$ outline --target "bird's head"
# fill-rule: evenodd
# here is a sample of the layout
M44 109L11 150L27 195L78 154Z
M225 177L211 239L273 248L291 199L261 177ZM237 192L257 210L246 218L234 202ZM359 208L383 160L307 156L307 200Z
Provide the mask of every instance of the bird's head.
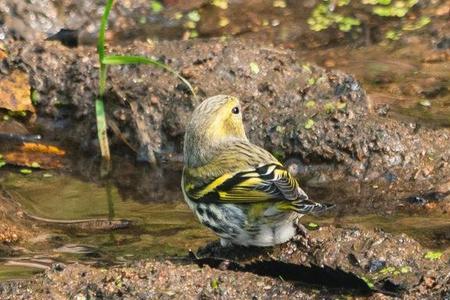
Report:
M202 160L202 158L207 157L208 151L213 149L218 146L233 140L247 140L242 118L241 107L239 101L236 97L224 95L218 95L207 99L197 106L192 115L192 117L186 129L184 153L185 161L191 157L199 156L197 158L191 159L191 163L198 159ZM192 153L196 151L199 155Z

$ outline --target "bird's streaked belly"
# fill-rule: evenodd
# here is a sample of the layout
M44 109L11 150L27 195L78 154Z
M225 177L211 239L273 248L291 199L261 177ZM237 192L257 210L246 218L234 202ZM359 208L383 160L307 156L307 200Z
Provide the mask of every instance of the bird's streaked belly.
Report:
M255 204L199 203L192 201L184 194L185 199L189 206L194 212L201 223L215 232L221 239L222 244L229 243L246 246L257 246L264 247L283 243L291 239L296 233L295 219L301 216L294 212L278 211L274 203Z

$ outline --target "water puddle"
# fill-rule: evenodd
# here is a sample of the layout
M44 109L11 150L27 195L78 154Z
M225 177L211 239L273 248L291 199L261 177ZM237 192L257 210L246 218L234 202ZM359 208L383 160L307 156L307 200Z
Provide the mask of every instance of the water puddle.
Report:
M25 247L34 254L45 255L55 261L63 262L80 260L95 263L112 263L123 262L131 259L185 255L190 248L194 249L214 239L213 235L206 229L199 225L191 212L181 199L177 198L170 202L152 202L152 195L148 195L146 203L124 198L120 195L117 188L106 183L102 186L62 174L55 174L51 177L43 177L39 171L27 176L11 173L1 179L1 185L19 202L29 219L44 227L44 233L27 240Z
M71 175L54 173L50 177L42 172L36 172L26 176L10 172L0 179L0 184L19 204L25 212L26 218L40 225L39 234L26 241L23 246L27 251L27 258L4 258L0 263L0 279L26 277L50 266L52 262L67 262L82 261L86 263L100 265L125 262L140 258L185 256L189 249L195 249L217 238L209 230L199 225L191 212L182 199L177 185L172 184L173 190L167 190L166 198L173 198L169 201L159 201L159 193L150 194L140 200L122 196L117 187L107 182L98 183L88 182ZM358 225L370 228L381 228L388 232L399 233L406 233L430 248L445 248L450 246L450 219L444 215L415 215L395 212L389 215L380 215L374 212L363 214L352 212L348 202L330 216L318 217L307 216L301 221L305 224L317 224L321 226L328 224L341 225ZM158 181L148 181L149 185L158 184Z

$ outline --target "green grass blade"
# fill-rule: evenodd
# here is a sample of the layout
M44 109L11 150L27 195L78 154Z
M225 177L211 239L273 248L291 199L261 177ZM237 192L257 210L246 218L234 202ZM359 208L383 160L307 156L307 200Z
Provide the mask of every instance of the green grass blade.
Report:
M107 65L103 64L100 65L99 76L99 97L103 100L104 93L106 88L107 72Z
M114 0L107 0L104 12L102 17L101 22L98 39L97 44L97 48L99 56L101 62L104 56L105 52L105 33L108 21L108 19Z
M112 65L135 64L149 64L163 69L173 74L177 77L188 87L192 94L196 97L196 94L193 88L187 79L186 79L177 72L167 65L158 61L158 60L142 56L117 55L108 55L103 57L102 63L106 65Z
M126 55L108 55L103 58L102 63L109 65L131 64L151 64L157 66L167 66L155 59L149 58L144 56Z
M95 102L96 113L97 129L98 137L100 146L101 154L104 159L109 162L110 160L110 152L107 134L107 127L105 114L104 107L104 103L103 98L106 87L107 71L107 66L101 62L105 54L105 34L109 16L111 10L113 5L114 0L107 0L101 22L97 44L97 49L99 57L100 64L99 79L99 98Z
M109 161L110 159L110 154L107 133L107 126L105 112L104 107L104 103L102 99L98 98L95 102L96 117L97 125L97 130L99 142L103 158Z
M104 107L104 93L106 88L107 72L107 65L101 63L99 73L99 98L95 101L96 110L97 130L101 154L104 159L108 161L110 160L110 154L108 138L106 133L107 129ZM107 169L106 167L101 169Z

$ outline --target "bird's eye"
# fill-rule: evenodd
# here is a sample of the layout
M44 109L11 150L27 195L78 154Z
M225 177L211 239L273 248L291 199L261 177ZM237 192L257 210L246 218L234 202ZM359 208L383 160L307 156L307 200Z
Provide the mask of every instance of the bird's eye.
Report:
M240 112L239 107L233 107L232 109L232 113L235 114L239 114L239 110Z

